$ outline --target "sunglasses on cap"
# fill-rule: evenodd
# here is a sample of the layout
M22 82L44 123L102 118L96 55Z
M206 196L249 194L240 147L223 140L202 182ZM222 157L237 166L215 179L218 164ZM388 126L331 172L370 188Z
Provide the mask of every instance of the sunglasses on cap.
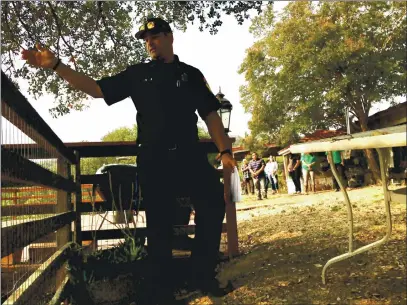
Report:
M155 28L155 26L156 26L154 21L151 21L146 24L144 24L139 27L139 31L144 31L147 27L147 30L150 30Z

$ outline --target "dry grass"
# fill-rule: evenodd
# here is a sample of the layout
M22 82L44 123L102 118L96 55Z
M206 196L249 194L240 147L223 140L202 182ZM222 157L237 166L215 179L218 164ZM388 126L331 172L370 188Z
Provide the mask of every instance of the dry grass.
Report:
M333 265L327 269L327 284L323 285L321 279L322 266L331 258L347 252L348 243L347 212L341 193L324 192L319 194L297 196L279 195L260 202L253 201L250 197L238 205L239 237L242 255L221 266L219 277L221 281L231 280L237 289L223 298L219 299L205 297L192 300L188 304L256 304L260 305L271 304L373 304L406 304L406 205L392 204L393 233L391 239L382 246ZM385 219L381 187L369 187L349 192L354 214L355 249L383 237L385 230Z

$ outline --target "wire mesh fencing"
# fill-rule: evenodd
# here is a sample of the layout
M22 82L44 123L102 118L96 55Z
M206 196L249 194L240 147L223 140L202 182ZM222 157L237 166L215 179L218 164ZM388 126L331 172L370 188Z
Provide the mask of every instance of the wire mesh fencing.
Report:
M3 82L9 82L2 74L2 99L1 108L2 112L1 129L1 232L2 236L1 257L1 298L2 304L48 304L57 290L66 278L63 262L55 259L62 257L63 250L71 240L71 229L69 224L73 217L66 212L72 210L72 200L67 185L71 176L71 162L40 132L38 127L27 122L26 117L10 106L10 97L16 98L20 102L28 103L19 92L10 87L3 87Z

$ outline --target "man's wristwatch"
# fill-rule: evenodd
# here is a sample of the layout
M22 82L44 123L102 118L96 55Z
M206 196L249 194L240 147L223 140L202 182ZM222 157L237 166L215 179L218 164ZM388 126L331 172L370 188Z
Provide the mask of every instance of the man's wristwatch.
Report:
M220 152L220 157L221 157L225 154L230 154L232 157L232 153L230 149L226 149Z

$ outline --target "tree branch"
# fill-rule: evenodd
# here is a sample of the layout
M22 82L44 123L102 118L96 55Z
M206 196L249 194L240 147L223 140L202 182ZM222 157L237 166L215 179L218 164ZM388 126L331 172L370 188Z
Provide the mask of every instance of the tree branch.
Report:
M395 23L395 25L391 31L390 31L392 34L387 36L387 39L385 40L383 45L381 49L382 51L385 50L385 49L387 45L393 37L395 35L393 34L395 30L400 26L399 23L400 22L402 23L404 21L405 17L404 15L402 16L400 16L402 17L398 19Z
M95 29L94 30L98 29L97 28L97 26L99 22L99 20L102 14L102 2L100 1L96 1L96 4L98 8L98 13L96 19L95 25Z
M366 99L365 104L365 109L367 113L369 113L371 108L372 103L371 102L371 101Z
M60 37L58 34L57 43L57 47L56 51L57 49L57 55L59 59L60 53Z
M11 36L11 40L17 44L15 45L19 45L23 50L23 46L17 41L19 40L15 40L16 38L13 31L12 32L8 21L8 8L7 1L4 7L5 17L5 21L6 27Z
M73 48L66 40L62 34L62 32L59 23L59 19L50 1L45 2L47 3L50 9L51 13L54 18L59 36L64 42L66 46L67 46L72 59L72 61L75 67L75 71L76 69L78 72L78 68L76 64L74 56L72 52ZM59 47L59 44L58 45Z
M364 111L368 114L371 107L371 103L365 98L365 95L358 90L357 93L357 97L359 98L362 105Z
M107 26L105 20L105 18L102 13L101 17L102 23L106 30L108 34L114 45L114 49L116 50L118 44L120 45L117 40L116 40L112 34L112 33L108 27Z
M21 18L20 13L19 15L19 11L16 6L14 2L15 1L11 1L11 3L13 6L16 12L17 17L20 22L27 33L28 37L32 40L34 44L37 42L31 34L31 33L28 28L25 24Z
M99 11L103 26L105 27L108 34L110 38L114 44L115 47L114 47L116 50L116 45L119 45L125 47L129 50L132 48L126 44L124 44L114 38L114 36L111 31L109 27L108 27L106 23L104 14L103 13L102 4L100 4L99 9Z
M13 62L13 55L12 57L11 52L12 51L8 50L8 54L10 61L10 65L11 63L10 67L6 70L6 72L12 68L13 68L15 73L16 69Z
M349 83L346 87L345 94L346 98L345 101L351 111L352 109L355 114L359 112L360 110L360 104L356 102L355 104L354 99L351 93L351 89Z

